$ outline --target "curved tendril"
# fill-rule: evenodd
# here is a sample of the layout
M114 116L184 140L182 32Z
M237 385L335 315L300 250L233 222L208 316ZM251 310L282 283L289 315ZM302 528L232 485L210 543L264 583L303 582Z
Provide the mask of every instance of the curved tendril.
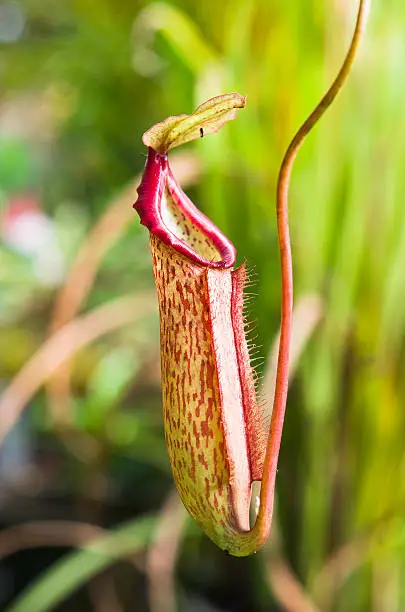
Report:
M288 216L288 198L290 178L293 165L296 156L307 135L332 103L343 86L350 72L366 23L370 0L360 0L355 28L351 43L342 66L336 78L317 106L301 126L292 140L285 154L280 168L277 187L277 198L276 205L282 284L281 322L275 393L269 436L266 453L260 498L260 507L256 522L252 530L262 542L266 539L271 525L274 496L274 490L278 459L287 398L289 357L292 316L293 294L293 278Z

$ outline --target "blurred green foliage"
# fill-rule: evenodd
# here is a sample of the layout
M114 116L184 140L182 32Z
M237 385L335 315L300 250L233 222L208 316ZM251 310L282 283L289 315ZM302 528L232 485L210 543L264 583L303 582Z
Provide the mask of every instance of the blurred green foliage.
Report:
M0 194L3 212L16 192L33 193L50 219L67 271L87 233L120 190L142 170L146 155L140 137L147 127L169 115L190 112L207 97L234 90L248 96L247 108L219 134L187 147L199 156L203 178L190 190L194 200L236 244L239 257L255 265L258 274L257 297L251 308L266 355L278 326L280 291L274 197L279 162L291 136L328 86L342 60L353 26L356 3L345 0L312 1L248 0L153 2L98 0L27 0L19 5L25 25L16 40L3 42L0 69L3 88L0 115ZM347 87L306 143L296 162L291 191L291 218L296 294L318 293L324 301L324 317L303 358L290 394L278 479L278 514L284 553L303 584L323 612L398 612L405 609L405 208L405 115L404 111L405 11L403 2L374 0L367 35ZM152 314L138 323L103 337L79 353L74 362L71 404L74 415L68 434L55 425L50 415L49 398L42 390L28 406L33 418L32 434L41 447L40 430L57 441L63 461L59 477L79 460L81 478L71 479L68 492L80 500L87 495L89 484L106 471L125 492L136 486L134 512L158 508L170 485L161 432L156 315ZM57 286L40 284L31 259L4 242L0 244L0 376L4 387L46 338ZM84 307L85 311L125 294L153 286L146 235L134 213L133 223L106 256ZM326 564L338 549L342 558L329 584ZM195 565L195 548L185 541L182 566ZM262 578L257 564L250 566L258 592ZM265 610L268 594L248 609ZM224 610L242 609L234 603L221 602ZM145 463L154 466L134 475Z

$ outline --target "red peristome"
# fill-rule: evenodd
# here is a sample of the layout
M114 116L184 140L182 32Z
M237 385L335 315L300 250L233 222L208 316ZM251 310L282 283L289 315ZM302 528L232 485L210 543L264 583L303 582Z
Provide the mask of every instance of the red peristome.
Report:
M193 261L203 266L214 268L229 268L234 264L236 255L235 247L209 219L198 210L183 191L173 175L169 165L167 155L158 153L149 147L147 160L142 180L138 190L138 198L133 207L137 210L142 224L146 226L151 233L173 248ZM162 214L162 205L166 189L180 213L189 221L192 227L199 231L218 253L218 259L208 259L189 246L185 240L181 240L165 223Z

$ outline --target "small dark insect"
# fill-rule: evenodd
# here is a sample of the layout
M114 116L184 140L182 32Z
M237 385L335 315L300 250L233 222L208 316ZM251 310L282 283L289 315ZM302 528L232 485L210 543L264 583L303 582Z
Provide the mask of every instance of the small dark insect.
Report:
M200 136L202 139L204 135L204 131L202 127L200 127Z

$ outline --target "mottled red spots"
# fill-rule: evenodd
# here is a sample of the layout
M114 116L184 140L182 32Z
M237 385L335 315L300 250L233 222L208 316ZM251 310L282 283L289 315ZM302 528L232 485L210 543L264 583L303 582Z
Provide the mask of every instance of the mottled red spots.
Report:
M205 484L205 493L208 504L210 504L210 485L209 478L207 477L204 478Z
M201 465L207 470L208 470L209 466L207 461L204 455L205 454L200 453L199 455L198 453L198 459Z
M208 389L212 389L214 385L214 377L216 380L216 373L215 364L211 362L212 363L207 363L206 372L206 379L205 384Z
M191 463L191 467L189 472L190 478L192 482L196 482L196 467L194 451L192 450L191 449L190 455Z
M201 359L200 368L200 386L201 392L202 394L205 387L206 382L205 378L205 374L206 362L202 360Z
M196 421L194 420L192 425L195 442L197 449L201 448L200 447L200 434L197 429Z
M178 296L180 300L181 304L183 310L187 311L190 310L190 304L189 300L185 297L183 291L183 287L179 280L177 280L176 283L176 288L178 292Z
M210 420L211 420L214 418L213 405L213 398L208 398L207 401L207 406L206 415L207 421Z
M152 245L156 285L158 290L161 321L161 342L162 380L165 432L169 457L175 482L184 504L202 527L207 530L211 524L229 534L235 524L232 497L229 485L229 466L227 461L221 413L221 399L212 338L212 327L206 270L190 262L152 236Z
M181 401L182 411L183 417L185 417L188 403L186 400L186 393L185 386L186 372L187 371L183 370L181 378L181 396L182 394Z
M209 429L208 422L204 420L204 421L201 422L200 430L201 428L201 433L204 438L208 438L209 434Z

